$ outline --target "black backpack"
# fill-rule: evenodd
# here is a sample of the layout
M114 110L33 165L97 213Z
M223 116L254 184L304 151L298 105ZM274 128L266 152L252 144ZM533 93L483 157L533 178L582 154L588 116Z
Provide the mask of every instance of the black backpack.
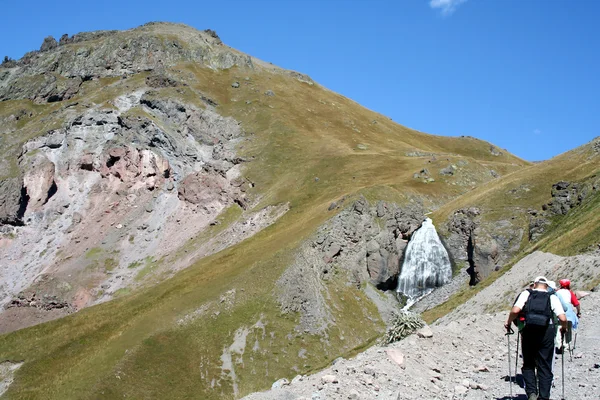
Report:
M550 294L545 291L539 291L528 289L529 296L524 307L525 319L525 325L540 326L548 326L553 314L551 307Z

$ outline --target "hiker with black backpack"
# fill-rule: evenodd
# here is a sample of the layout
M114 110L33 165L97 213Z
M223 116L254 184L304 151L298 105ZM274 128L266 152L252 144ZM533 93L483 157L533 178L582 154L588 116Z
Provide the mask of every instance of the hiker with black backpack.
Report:
M549 400L553 377L552 367L554 356L554 339L556 332L556 325L553 320L554 315L560 324L562 333L567 330L567 320L561 303L557 296L548 293L548 280L542 276L538 276L534 281L534 289L527 289L520 294L510 312L504 327L508 332L512 331L511 324L519 315L523 311L525 319L525 326L521 332L521 343L523 358L522 376L525 382L525 389L529 400Z

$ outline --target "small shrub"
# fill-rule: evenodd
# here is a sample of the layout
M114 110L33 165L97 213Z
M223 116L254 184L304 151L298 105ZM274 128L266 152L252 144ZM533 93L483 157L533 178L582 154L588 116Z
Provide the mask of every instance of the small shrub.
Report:
M424 321L421 318L420 314L403 311L403 312L395 314L392 318L390 326L385 336L384 341L387 345L403 339L425 325Z

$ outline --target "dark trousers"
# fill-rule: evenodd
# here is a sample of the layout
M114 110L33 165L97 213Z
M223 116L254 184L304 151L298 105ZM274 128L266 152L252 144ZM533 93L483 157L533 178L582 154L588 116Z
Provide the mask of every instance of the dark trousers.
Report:
M533 393L538 394L540 399L549 399L553 376L552 367L554 355L554 339L556 332L556 325L550 325L546 327L530 326L525 327L521 333L523 361L522 373L525 384L525 389L528 396Z

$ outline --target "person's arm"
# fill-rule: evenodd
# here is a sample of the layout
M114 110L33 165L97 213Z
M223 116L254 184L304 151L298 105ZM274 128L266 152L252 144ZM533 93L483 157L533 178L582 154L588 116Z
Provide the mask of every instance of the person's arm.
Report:
M567 330L568 324L566 316L567 315L563 313L563 314L558 315L558 319L561 326L561 333L563 333L564 334Z
M550 301L551 303L551 307L553 312L556 316L561 326L561 333L565 333L567 330L568 324L565 312L563 311L562 306L559 299L557 295L551 295Z
M511 330L510 329L511 324L518 316L522 309L514 305L509 313L507 320L504 326L507 331Z

